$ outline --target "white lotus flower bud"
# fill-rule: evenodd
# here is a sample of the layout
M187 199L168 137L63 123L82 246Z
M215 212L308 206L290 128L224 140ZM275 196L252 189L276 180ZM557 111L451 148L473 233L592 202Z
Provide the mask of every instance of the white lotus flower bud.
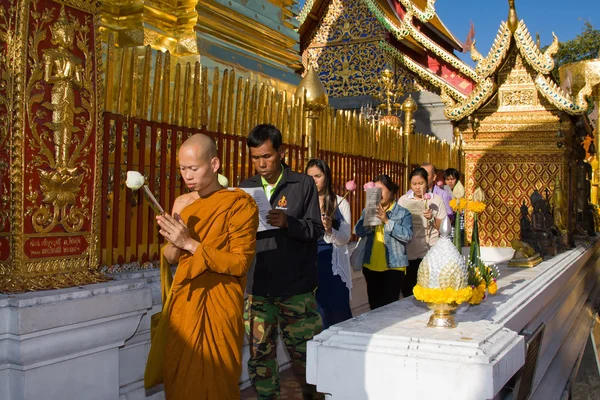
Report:
M128 171L127 174L126 186L131 189L133 190L137 190L141 188L145 183L145 179L143 175L137 171Z
M477 187L474 192L472 196L472 198L474 201L483 202L486 200L485 195L483 191L480 187Z
M224 187L228 187L229 186L229 182L227 178L227 177L223 176L225 175L218 174L218 181L220 185Z
M455 186L453 190L452 190L454 197L458 199L463 199L461 198L465 197L465 190L463 184L459 181L458 181Z

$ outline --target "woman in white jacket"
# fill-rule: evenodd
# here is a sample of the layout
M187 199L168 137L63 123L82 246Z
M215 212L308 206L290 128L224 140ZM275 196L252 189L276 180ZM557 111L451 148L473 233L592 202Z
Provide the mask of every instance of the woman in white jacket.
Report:
M352 286L352 279L349 258L348 245L351 235L351 214L349 202L333 193L331 174L329 167L323 160L313 159L307 164L306 173L314 179L318 192L323 226L325 227L325 234L318 242L318 285L316 296L319 311L323 321L323 328L326 329L330 326L346 320L352 318L352 314L350 306L350 293Z

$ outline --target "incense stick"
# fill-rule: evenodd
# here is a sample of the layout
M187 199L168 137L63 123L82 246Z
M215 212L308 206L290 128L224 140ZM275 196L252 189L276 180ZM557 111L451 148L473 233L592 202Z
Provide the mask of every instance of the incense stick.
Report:
M155 197L150 190L147 185L143 185L144 192L145 192L147 197L154 209L160 213L160 214L164 214L165 212L164 210L158 202Z

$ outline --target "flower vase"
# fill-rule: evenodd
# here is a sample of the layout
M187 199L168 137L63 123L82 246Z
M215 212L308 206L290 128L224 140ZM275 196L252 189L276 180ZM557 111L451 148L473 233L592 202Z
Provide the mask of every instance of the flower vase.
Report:
M446 304L448 303L427 303L427 306L434 312L431 316L427 325L429 327L440 328L453 328L457 327L454 316L458 306L456 303Z
M473 228L470 247L469 259L474 265L480 258L480 249L478 229L478 214L473 212L474 216Z

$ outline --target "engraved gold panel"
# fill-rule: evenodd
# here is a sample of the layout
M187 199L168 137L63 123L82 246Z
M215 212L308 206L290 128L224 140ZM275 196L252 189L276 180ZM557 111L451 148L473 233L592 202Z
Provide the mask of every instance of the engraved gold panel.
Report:
M486 209L479 217L479 228L480 242L482 246L489 246L510 247L511 240L520 237L520 212L519 208L524 200L530 205L529 198L535 188L542 194L546 188L553 191L555 177L564 175L565 160L563 155L559 153L550 154L536 153L529 153L525 151L521 153L470 153L466 155L466 194L469 198L477 186L481 187L488 200ZM470 241L470 228L467 236Z
M12 225L4 225L5 234L0 235L0 262L4 259L4 245L9 241L10 255L0 267L0 292L13 292L54 288L97 282L105 279L98 273L99 199L102 144L100 137L99 103L100 83L99 64L100 44L96 24L97 2L77 0L60 3L49 0L14 1L2 0L0 4L0 49L3 97L0 103L0 119L6 125L0 125L0 140L8 141L12 150L9 162L10 189L0 193L0 205L11 201Z

